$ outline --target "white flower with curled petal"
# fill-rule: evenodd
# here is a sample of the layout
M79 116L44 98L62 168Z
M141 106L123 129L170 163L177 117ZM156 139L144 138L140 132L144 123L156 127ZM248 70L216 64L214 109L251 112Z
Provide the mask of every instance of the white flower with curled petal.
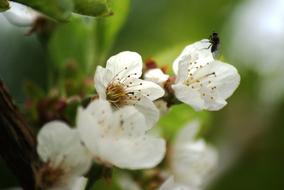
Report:
M155 83L160 85L161 86L168 80L169 76L170 75L165 74L161 69L157 68L153 69L149 69L149 70L145 72L144 77L145 80L151 81Z
M41 14L31 8L19 3L9 1L9 3L10 9L2 13L9 22L17 26L22 26L27 27L25 26L30 26L34 23L38 16Z
M149 126L146 124L144 116L132 106L126 106L113 112L110 103L105 100L98 99L94 101L85 109L79 109L77 119L77 125L83 142L92 154L94 159L98 162L110 166L115 166L120 168L135 169L151 168L157 165L163 159L165 152L165 141L161 138L155 137L148 134Z
M172 86L175 92L176 97L181 101L193 107L196 111L203 110L207 110L214 111L219 110L227 104L226 99L231 96L240 83L240 77L235 67L231 65L218 61L214 60L213 55L211 52L209 40L202 40L186 47L176 60L175 60L173 65L173 69L177 76L176 81Z
M217 165L218 157L217 151L213 147L209 145L203 140L195 140L195 137L199 130L199 124L196 120L180 131L177 137L171 153L171 161L170 159L171 171L172 176L161 186L160 190L195 190L202 189L202 187L207 181L210 177Z
M86 148L82 145L79 134L77 130L69 128L69 126L62 122L58 121L54 121L46 124L40 131L37 137L38 142L37 151L41 160L43 164L39 170L38 181L39 186L44 189L53 190L69 190L81 183L81 176L85 174L90 168L92 159L91 155Z
M165 91L158 85L152 82L139 79L142 74L142 65L143 65L141 56L137 53L133 52L125 51L111 57L108 60L105 68L98 66L95 75L95 87L100 98L108 100L113 106L117 108L121 108L127 105L133 105L144 115L146 119L147 125L152 125L158 121L159 115L159 111L154 105L153 101L163 96Z

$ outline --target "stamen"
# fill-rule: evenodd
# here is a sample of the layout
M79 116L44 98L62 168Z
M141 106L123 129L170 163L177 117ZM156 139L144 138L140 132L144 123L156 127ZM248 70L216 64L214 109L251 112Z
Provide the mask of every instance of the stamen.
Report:
M195 84L193 83L199 83L200 88L202 85L203 87L202 83L202 81L204 81L203 84L205 81L203 80L208 79L207 78L212 76L215 77L217 76L215 72L210 73L195 79L193 75L194 74L190 72L187 80L183 83L188 86ZM208 83L209 84L213 81L209 80Z
M106 99L116 107L120 107L126 104L126 100L128 95L127 94L124 88L123 84L119 83L112 83L110 84L109 84L106 90Z

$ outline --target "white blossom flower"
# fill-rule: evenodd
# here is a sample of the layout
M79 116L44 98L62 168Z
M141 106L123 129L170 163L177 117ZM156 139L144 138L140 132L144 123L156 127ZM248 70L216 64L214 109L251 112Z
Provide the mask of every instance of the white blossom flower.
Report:
M31 8L19 3L9 1L10 9L2 13L10 23L19 26L30 26L34 23L36 19L40 14L36 11Z
M39 177L38 182L41 188L51 190L69 190L76 186L82 175L87 172L91 165L91 156L87 149L82 144L80 140L80 136L77 130L69 128L65 123L58 121L53 121L45 125L40 131L37 138L38 142L37 151L43 163L43 164L39 171Z
M155 83L160 85L161 86L168 80L169 76L170 75L165 74L160 68L156 68L154 69L149 69L149 70L145 72L144 77L145 80L154 82Z
M139 79L142 74L142 65L143 65L141 57L138 53L126 51L118 54L108 59L107 63L105 68L98 66L95 75L95 86L98 94L100 98L108 100L114 107L119 108L128 105L134 105L140 112L144 114L146 121L148 125L152 125L158 121L159 116L159 112L152 101L156 100L164 95L164 90L158 85L152 82Z
M105 100L98 99L94 101L85 109L79 109L77 119L77 125L83 142L92 154L94 159L98 162L109 166L113 165L120 168L136 169L151 168L157 165L162 159L165 153L165 141L161 138L155 137L148 134L149 126L146 124L144 116L132 106L126 106L114 112L112 110L110 103Z
M171 155L172 156L170 161L172 178L171 176L162 186L160 190L197 190L202 188L202 187L207 181L216 167L217 165L218 156L217 152L213 147L209 145L203 140L195 140L195 137L199 129L199 124L196 120L181 130L177 136Z
M186 47L176 60L175 60L173 65L173 69L177 76L176 83L171 87L174 89L176 97L181 101L192 106L196 111L204 109L207 110L214 111L218 110L222 108L227 104L226 99L231 96L240 83L240 77L236 69L231 65L218 61L214 60L213 56L210 49L210 44L209 40L202 40Z

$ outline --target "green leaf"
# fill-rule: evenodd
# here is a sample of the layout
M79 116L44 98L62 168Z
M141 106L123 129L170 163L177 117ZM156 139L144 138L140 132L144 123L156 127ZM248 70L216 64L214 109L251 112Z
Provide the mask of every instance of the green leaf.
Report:
M50 68L49 78L53 79L50 85L55 85L60 86L61 92L62 94L67 95L66 93L70 92L71 94L77 90L82 87L83 89L82 81L85 80L89 73L93 73L95 68L89 68L94 62L94 52L95 52L93 44L93 22L85 18L79 17L80 18L75 18L70 22L59 25L49 41L48 48L50 55L51 64L47 65L52 68ZM67 77L70 82L71 87L66 87L68 86L65 80ZM68 88L68 91L65 89ZM84 89L81 90L85 91Z
M162 131L165 138L168 139L172 139L180 129L184 127L189 123L195 119L198 119L201 123L205 123L210 119L210 115L209 113L204 111L200 112L197 112L193 110L190 106L183 104L179 104L181 105L176 105L172 107L168 113L166 115L162 116L158 123L158 125Z
M82 18L75 18L71 22L60 25L53 34L48 45L51 56L52 62L56 65L54 65L56 70L62 70L66 69L66 64L71 62L76 64L79 67L77 71L80 70L83 74L89 70L88 66L92 61L93 52L92 48L93 36L92 37L93 32L92 23L90 20L85 20Z
M96 19L95 25L96 41L95 40L96 45L96 49L98 56L97 61L98 63L102 63L106 57L112 47L117 35L124 23L128 15L130 0L113 0L109 2L109 4L113 11L113 15L109 17L99 18Z
M75 12L79 14L91 16L105 16L111 14L111 11L108 4L108 0L73 0L75 5L74 12Z
M55 19L59 21L65 21L69 19L72 13L74 5L72 0L15 0L13 1L21 3L28 6L29 6L34 9L45 14L50 17Z
M0 12L5 11L9 9L9 2L6 0L0 0Z

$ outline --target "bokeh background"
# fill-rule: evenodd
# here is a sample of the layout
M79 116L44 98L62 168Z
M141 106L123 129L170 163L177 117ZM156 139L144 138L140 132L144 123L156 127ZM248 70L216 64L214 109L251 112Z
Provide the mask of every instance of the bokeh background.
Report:
M67 62L76 61L81 74L94 74L95 65L104 63L106 57L125 50L137 51L143 56L144 60L153 59L161 66L167 65L170 73L172 62L186 45L204 38L208 38L213 31L218 32L221 39L221 46L219 58L233 65L238 69L241 76L241 84L225 108L217 112L202 112L196 113L187 106L175 106L161 120L158 124L167 138L171 139L179 128L194 118L199 118L203 124L202 136L217 147L220 153L220 162L216 176L208 186L208 190L284 190L284 58L284 0L142 0L132 0L129 5L121 5L114 7L114 15L106 20L76 17L69 23L60 24L49 36L25 35L30 28L13 26L0 14L0 77L6 83L19 106L23 107L26 95L23 87L26 81L32 81L46 91L51 83L57 81L49 75L55 71L60 75ZM0 159L0 189L18 185L16 180ZM110 190L119 188L107 186Z

